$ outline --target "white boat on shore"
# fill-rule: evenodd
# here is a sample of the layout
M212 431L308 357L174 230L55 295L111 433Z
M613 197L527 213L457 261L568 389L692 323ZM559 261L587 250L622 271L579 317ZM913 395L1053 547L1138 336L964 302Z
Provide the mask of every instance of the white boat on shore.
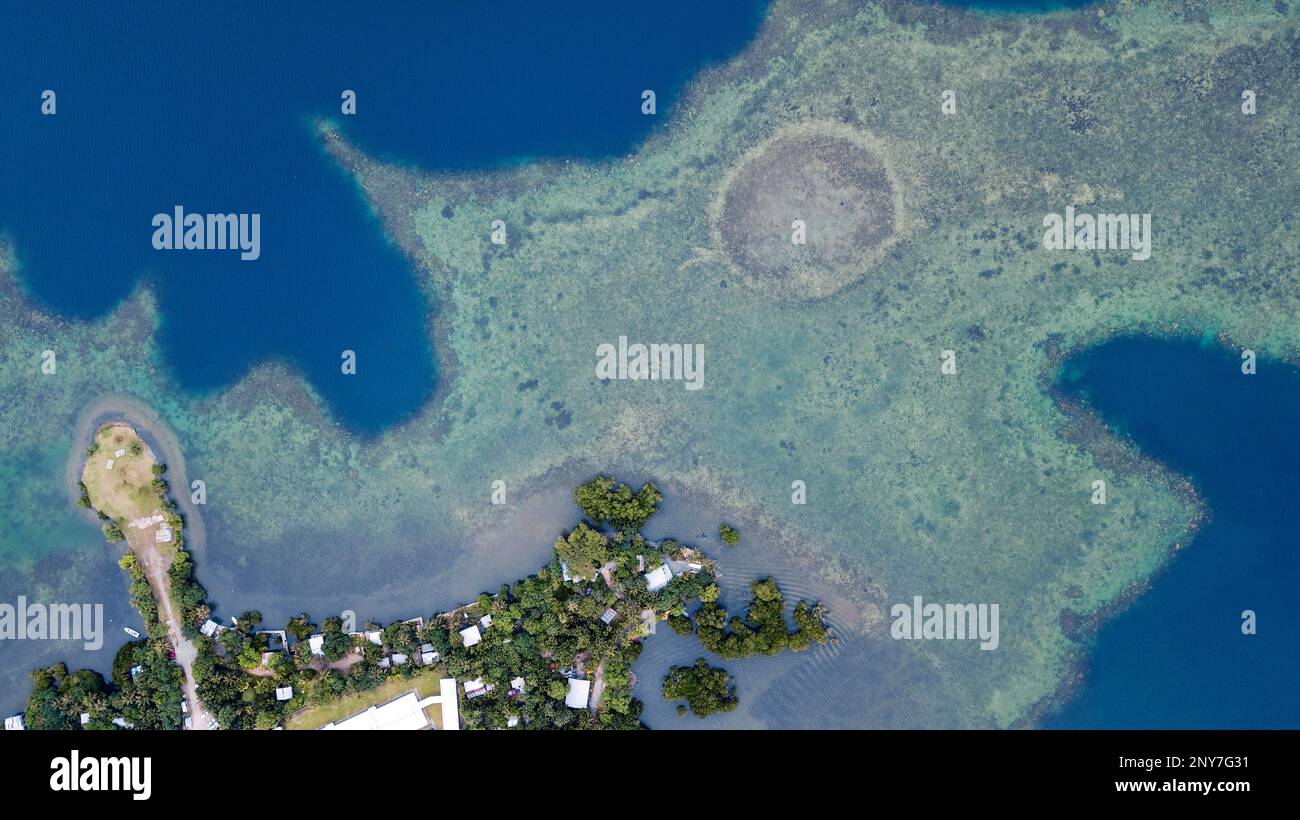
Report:
M141 637L140 633L134 629L127 627L123 627L124 631L133 638L137 639Z

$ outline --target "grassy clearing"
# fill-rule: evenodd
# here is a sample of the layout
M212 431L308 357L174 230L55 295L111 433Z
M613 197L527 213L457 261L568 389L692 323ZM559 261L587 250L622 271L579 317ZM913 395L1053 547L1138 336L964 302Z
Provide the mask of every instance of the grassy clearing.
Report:
M433 667L409 678L395 677L375 688L364 693L353 695L325 704L307 707L299 711L286 720L285 728L289 730L311 730L346 718L372 706L384 703L412 689L416 690L421 699L439 693L439 681L444 675L440 667ZM441 709L425 709L436 729L441 730Z
M154 456L135 431L125 424L109 424L100 429L95 438L96 449L88 458L82 473L82 478L94 508L117 520L127 521L153 514L161 508L158 493L152 489Z

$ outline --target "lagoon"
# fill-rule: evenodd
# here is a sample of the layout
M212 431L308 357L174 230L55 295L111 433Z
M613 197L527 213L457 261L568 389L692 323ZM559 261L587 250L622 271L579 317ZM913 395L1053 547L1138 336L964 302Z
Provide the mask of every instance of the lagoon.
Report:
M1082 354L1066 366L1063 386L1080 395L1143 452L1190 478L1209 506L1210 516L1197 537L1153 579L1150 591L1100 629L1082 692L1046 725L1063 728L1300 728L1300 654L1296 653L1300 611L1295 592L1300 586L1300 506L1295 493L1300 447L1300 368L1262 359L1254 376L1242 375L1239 351L1196 341L1123 338ZM1243 635L1243 611L1256 612L1258 634Z

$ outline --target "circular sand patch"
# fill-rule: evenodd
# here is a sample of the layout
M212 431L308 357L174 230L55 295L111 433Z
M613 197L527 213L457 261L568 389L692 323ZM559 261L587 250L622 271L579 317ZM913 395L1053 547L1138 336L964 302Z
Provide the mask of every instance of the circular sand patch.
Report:
M730 174L715 213L717 235L730 262L748 283L784 298L813 299L828 296L861 279L883 251L896 237L901 219L897 188L881 158L859 134L838 126L814 127L800 126L779 135L746 156ZM802 223L803 245L794 241Z

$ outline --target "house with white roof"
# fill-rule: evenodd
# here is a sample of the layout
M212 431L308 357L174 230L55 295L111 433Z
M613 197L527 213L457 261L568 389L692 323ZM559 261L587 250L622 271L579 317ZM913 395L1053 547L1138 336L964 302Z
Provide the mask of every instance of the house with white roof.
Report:
M658 591L666 586L671 580L673 576L671 570L667 564L663 564L647 573L645 576L648 590L653 593Z
M440 704L439 696L433 696L421 700L416 691L410 691L383 704L371 706L367 709L346 719L323 726L322 730L416 730L429 728L431 724L424 711L426 707Z
M478 626L472 625L471 626L459 632L463 640L463 644L466 648L471 647L481 642L482 638Z
M490 614L486 614L481 618L479 619L479 623L483 630L485 630L491 627L493 622L492 618Z
M566 706L573 708L585 709L588 705L591 683L589 680L580 678L570 678L568 681L568 690L566 694L565 701Z
M523 694L525 690L525 678L521 676L513 678L510 682L510 691L514 694Z
M471 699L485 694L491 691L496 687L492 684L485 684L482 678L480 677L472 680L465 681L463 685L467 697Z
M277 701L289 701L293 696L293 690L292 686L285 686L275 688L275 696Z
M6 731L21 731L25 730L25 725L23 716L20 714L6 718L4 726Z
M318 633L310 636L308 641L311 654L318 656L323 656L323 641L324 639L323 635Z

